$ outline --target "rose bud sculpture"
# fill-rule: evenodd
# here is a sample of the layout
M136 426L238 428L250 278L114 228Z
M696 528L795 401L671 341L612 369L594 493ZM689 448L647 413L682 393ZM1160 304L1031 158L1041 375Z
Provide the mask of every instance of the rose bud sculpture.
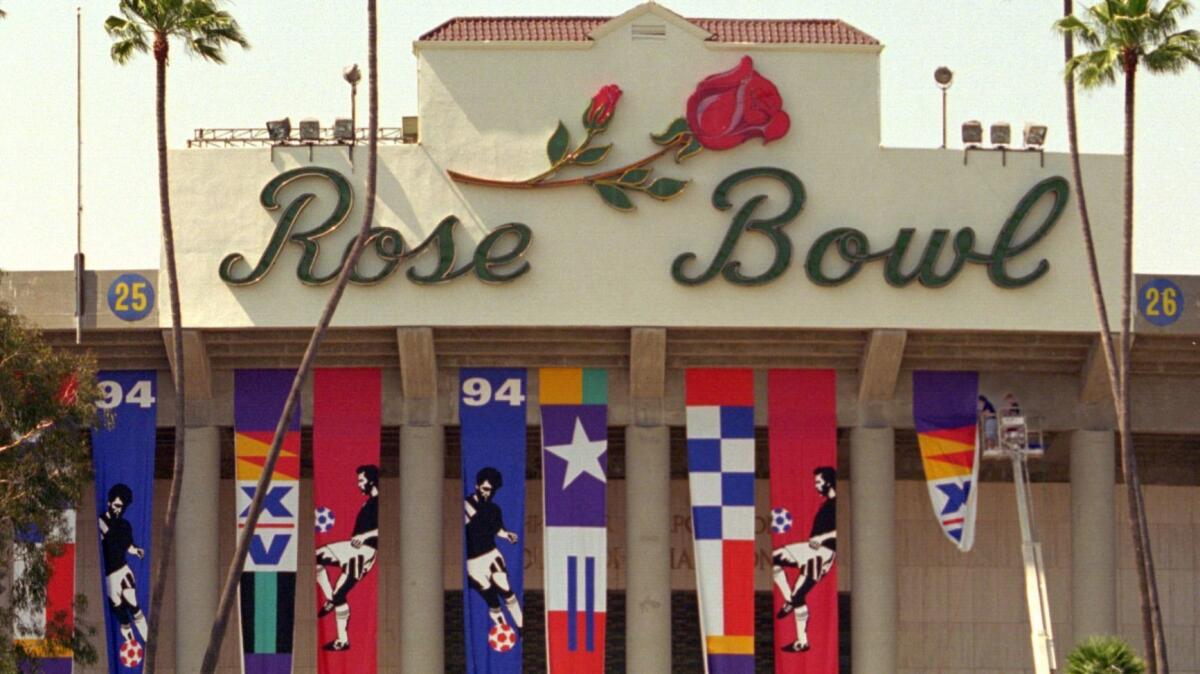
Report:
M601 88L592 99L590 104L583 114L583 126L590 131L594 130L601 131L605 130L615 111L617 103L623 91L615 84L610 84Z
M682 193L690 181L664 177L651 179L651 164L673 150L676 164L706 149L723 150L732 148L753 137L761 137L767 143L786 135L791 120L782 109L782 99L775 85L756 71L750 56L744 56L734 69L704 78L687 102L687 116L675 119L661 134L651 134L651 139L660 149L638 160L617 168L573 178L552 179L558 172L571 166L591 166L603 161L611 149L611 144L591 147L593 138L605 132L614 116L622 91L616 84L605 85L593 96L582 117L585 139L572 150L570 133L561 120L547 142L546 149L550 167L538 175L522 180L509 180L482 178L453 171L446 172L455 182L493 187L530 189L582 185L592 187L606 204L618 210L629 211L635 209L629 192L640 192L660 200L668 200Z

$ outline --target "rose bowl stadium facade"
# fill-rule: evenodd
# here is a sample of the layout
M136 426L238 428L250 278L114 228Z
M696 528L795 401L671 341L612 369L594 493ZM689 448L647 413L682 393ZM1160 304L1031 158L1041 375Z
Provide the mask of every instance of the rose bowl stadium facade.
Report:
M1118 634L1141 650L1141 616L1113 409L1067 156L1016 143L1002 151L887 148L880 143L880 41L838 20L689 19L649 2L616 17L458 18L417 40L418 115L379 148L374 226L287 432L255 537L217 672L406 672L523 671L969 673L1031 672L1040 646L1064 669L1066 653L1087 635ZM243 147L203 135L170 155L187 392L186 468L173 573L162 615L160 672L198 672L220 587L265 461L286 391L364 214L368 155L363 135L350 128L290 131ZM1139 274L1131 419L1173 672L1200 672L1200 327L1191 279ZM165 270L89 271L80 344L76 346L71 272L19 272L0 276L0 296L62 349L92 352L108 382L131 370L153 383L155 427L145 441L154 480L150 530L158 533L172 470L174 382ZM1110 298L1120 297L1121 157L1083 156L1101 279ZM97 626L113 604L102 523L114 495L102 484L78 509L76 583ZM1019 404L1028 481L1007 461L986 461L991 424ZM1032 617L1016 485L1028 485L1044 611ZM110 385L118 428L133 384Z

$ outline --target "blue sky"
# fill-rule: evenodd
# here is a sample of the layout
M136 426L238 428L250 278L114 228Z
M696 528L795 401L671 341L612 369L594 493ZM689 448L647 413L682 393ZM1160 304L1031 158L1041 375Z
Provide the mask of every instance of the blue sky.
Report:
M153 60L144 55L125 67L112 64L101 23L117 6L116 0L2 0L9 17L0 24L0 250L0 270L69 269L75 244L75 12L83 5L84 246L90 268L157 268L159 250L153 107ZM1066 151L1065 112L1061 82L1062 41L1050 30L1062 4L1045 0L755 0L740 3L697 0L676 0L659 3L685 16L842 19L882 40L883 140L890 147L936 147L940 142L940 99L931 74L944 64L956 71L949 101L951 148L958 145L955 131L963 119L1009 120L1017 132L1027 120L1049 125L1049 150ZM350 62L365 64L365 3L358 0L244 0L226 3L254 46L250 51L233 50L224 66L211 65L175 50L168 83L168 136L171 147L183 147L196 127L260 127L266 119L312 117L328 120L345 113L348 95L339 73ZM1200 107L1200 70L1181 75L1139 78L1136 267L1141 272L1200 273L1200 191L1200 137L1193 122ZM467 15L616 15L638 4L632 0L575 2L536 0L441 0L435 4L380 0L381 123L393 127L416 110L416 64L410 45L420 34L451 17ZM1123 103L1119 87L1080 94L1081 145L1085 152L1120 153ZM1197 15L1184 25L1200 27Z

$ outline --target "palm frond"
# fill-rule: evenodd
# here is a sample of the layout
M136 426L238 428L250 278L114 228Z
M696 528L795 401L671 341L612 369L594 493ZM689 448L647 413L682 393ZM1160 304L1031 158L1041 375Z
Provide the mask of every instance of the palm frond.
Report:
M147 0L121 0L118 8L120 12L128 21L141 24L145 28L152 30L162 21L158 15L155 3Z
M1127 644L1116 637L1091 637L1069 654L1067 661L1067 674L1143 674L1146 670L1145 662L1134 654Z
M1065 35L1070 35L1084 44L1090 47L1095 48L1100 46L1100 40L1096 31L1093 27L1076 16L1070 16L1055 22L1054 26L1057 31Z
M118 64L125 64L137 53L145 53L149 51L149 46L144 28L140 23L118 16L111 16L106 19L104 26L106 32L114 41L110 51L111 58Z
M1073 77L1082 88L1093 88L1114 82L1119 69L1120 57L1119 49L1105 48L1076 55L1066 64L1066 77Z
M249 47L249 43L244 36L237 21L227 12L218 10L213 0L189 0L181 6L181 17L174 32L184 38L188 51L208 60L220 63L224 62L223 48L230 44L237 44L244 49Z
M1162 40L1175 33L1178 27L1179 19L1188 16L1191 12L1192 8L1189 0L1168 0L1160 10L1154 13L1155 21L1155 39Z
M1189 64L1200 66L1200 33L1192 29L1169 35L1164 42L1145 55L1144 60L1148 70L1155 73L1167 72L1176 73L1183 71Z
M225 60L221 50L220 46L213 43L203 38L198 38L189 40L185 43L188 51L199 56L204 59L219 64L224 64Z
M249 44L236 21L229 13L218 9L219 0L119 0L120 16L109 17L104 27L114 41L111 52L113 59L119 63L125 63L138 52L146 53L150 51L150 36L154 34L177 37L182 40L185 50L206 60L224 64L224 48L232 43L248 49Z

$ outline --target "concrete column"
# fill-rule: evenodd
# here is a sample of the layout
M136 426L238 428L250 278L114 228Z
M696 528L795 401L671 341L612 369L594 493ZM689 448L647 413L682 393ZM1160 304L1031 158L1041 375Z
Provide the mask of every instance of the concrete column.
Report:
M443 499L444 481L444 435L438 412L438 380L434 339L430 327L398 328L397 338L404 403L400 442L400 602L409 609L400 611L400 671L404 674L420 674L444 671Z
M1071 611L1074 644L1089 636L1116 633L1116 606L1115 505L1114 500L1115 478L1115 437L1112 431L1077 430L1072 433L1070 447L1072 576Z
M851 600L852 670L855 674L874 674L897 671L897 592L895 550L894 432L892 428L854 427L851 433L851 473L850 477L852 586Z
M669 428L660 426L629 426L626 430L626 629L627 673L671 672L670 509L670 467Z
M220 584L218 551L220 531L219 523L220 443L218 428L212 426L188 427L185 439L186 466L178 510L174 560L175 606L175 672L196 672L200 670L212 619L216 612Z
M409 608L400 612L400 671L406 674L418 674L424 672L440 672L444 670L443 524L444 450L443 428L439 425L404 425L401 429L400 448L400 569L402 606Z

